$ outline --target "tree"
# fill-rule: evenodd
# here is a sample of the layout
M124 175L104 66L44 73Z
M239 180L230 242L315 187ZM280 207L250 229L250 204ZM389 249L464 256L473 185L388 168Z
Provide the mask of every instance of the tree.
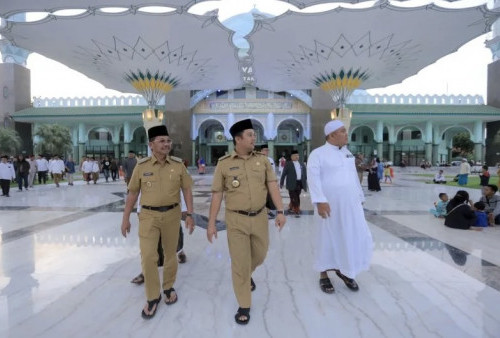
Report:
M21 143L22 145L21 139L16 131L12 129L6 128L0 128L0 154L5 155L3 154L10 155L15 155L17 151L21 148Z
M37 153L42 154L61 154L63 155L68 152L71 151L72 143L70 132L68 128L66 127L55 124L51 125L46 124L38 127L35 135L40 138L40 142L37 144L35 149Z
M463 132L458 134L453 137L453 151L458 155L466 156L467 155L472 153L474 149L474 144L470 137L469 133L465 132Z

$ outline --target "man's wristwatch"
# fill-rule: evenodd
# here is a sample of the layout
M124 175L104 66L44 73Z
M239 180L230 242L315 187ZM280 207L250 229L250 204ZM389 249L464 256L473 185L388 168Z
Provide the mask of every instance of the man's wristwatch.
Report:
M191 213L186 213L186 217L191 217L194 215Z
M284 216L284 210L279 210L275 213L279 214L283 214Z

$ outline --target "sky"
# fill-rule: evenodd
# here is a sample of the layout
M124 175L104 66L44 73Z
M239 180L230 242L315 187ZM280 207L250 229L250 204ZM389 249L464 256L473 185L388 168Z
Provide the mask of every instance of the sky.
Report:
M415 75L406 79L402 83L383 88L371 89L367 92L371 94L438 95L481 95L486 101L487 81L487 65L492 62L492 55L489 49L485 47L484 42L489 37L488 33L477 38L464 45L456 52L442 58L435 63L423 69ZM79 97L125 95L123 93L108 89L83 75L57 62L44 57L33 52L28 58L27 65L31 72L32 84L31 89L33 97ZM273 10L263 6L273 7L270 0L241 0L237 2L230 0L224 0L226 6L225 11L219 10L219 16L222 20L231 16L251 10L255 3L261 2L259 9L268 12ZM199 4L200 6L215 6L213 1ZM277 15L285 9L275 9ZM210 10L206 8L199 11Z

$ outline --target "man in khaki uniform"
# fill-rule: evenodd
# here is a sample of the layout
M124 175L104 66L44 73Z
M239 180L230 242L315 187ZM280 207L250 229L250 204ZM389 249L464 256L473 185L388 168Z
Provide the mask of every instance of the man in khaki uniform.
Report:
M153 156L142 159L135 167L128 186L129 191L124 211L121 230L124 237L130 232L131 225L129 220L131 212L141 192L140 200L141 210L139 217L139 233L142 269L144 275L147 304L142 312L142 318L149 319L155 315L158 304L161 299L160 281L157 266L158 258L157 245L161 234L164 256L164 264L162 289L166 296L165 304L170 305L177 301L177 295L173 287L176 278L177 268L177 259L176 252L179 234L179 226L181 218L180 191L182 189L187 207L186 227L191 234L194 230L193 211L192 180L180 158L168 156L172 143L165 125L152 127L148 131L149 144Z
M236 123L230 129L235 149L233 153L220 158L215 171L212 186L212 198L207 233L208 240L212 242L213 237L217 238L217 232L215 222L225 192L225 216L231 263L233 287L239 306L235 319L238 324L247 324L250 319L251 293L255 288L251 275L257 266L263 262L267 253L269 240L268 220L265 205L268 191L277 209L277 216L274 222L280 231L286 222L282 202L275 174L267 157L260 153L253 151L256 138L251 120L247 119Z

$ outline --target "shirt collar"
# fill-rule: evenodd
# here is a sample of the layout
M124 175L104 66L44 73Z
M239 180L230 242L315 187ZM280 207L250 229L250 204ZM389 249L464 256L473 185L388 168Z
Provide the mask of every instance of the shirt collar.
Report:
M341 150L346 146L340 147L339 147L328 142L325 142L325 146L326 145L337 150Z
M243 158L241 157L236 153L237 152L233 150L230 156L233 159L238 157L239 158ZM249 157L254 156L256 155L256 151L255 150L253 151L249 154L251 156Z

